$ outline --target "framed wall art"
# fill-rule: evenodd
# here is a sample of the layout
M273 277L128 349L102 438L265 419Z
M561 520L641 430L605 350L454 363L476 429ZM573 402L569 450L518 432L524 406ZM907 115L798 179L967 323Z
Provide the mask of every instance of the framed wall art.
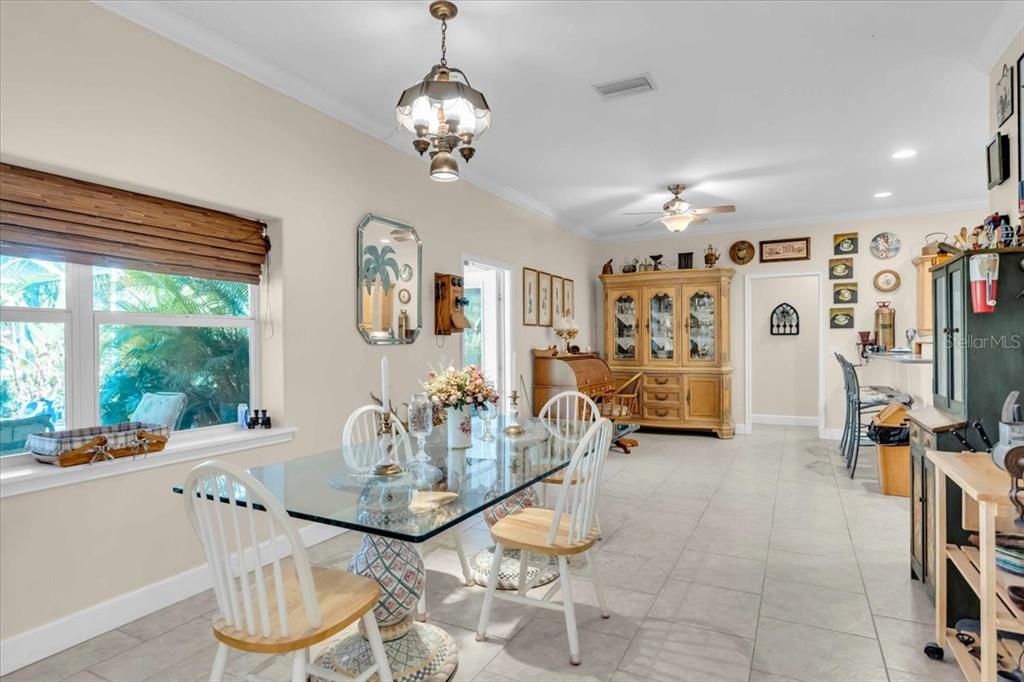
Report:
M855 280L850 282L841 282L833 284L833 303L838 304L850 304L858 302L858 284Z
M844 307L838 308L834 307L829 310L830 329L854 329L854 308L850 307Z
M835 280L842 279L854 279L854 269L853 258L843 257L845 258L833 258L829 259L829 279Z
M538 313L537 324L540 326L551 327L553 321L551 305L552 275L538 270L537 277L537 307Z
M574 319L575 313L575 305L574 282L572 279L563 279L563 314L566 319Z
M551 295L552 317L554 322L564 317L563 307L564 303L563 295L564 289L564 280L560 277L556 276L552 276L551 283Z
M522 290L523 312L523 325L528 326L536 326L538 323L538 298L537 294L538 278L538 272L530 268L523 267L523 274Z
M787 303L781 303L773 309L770 319L770 334L774 336L799 335L799 313L793 306Z
M1018 110L1017 123L1017 148L1018 170L1018 213L1024 216L1024 115L1020 115L1024 110L1024 83L1021 82L1020 75L1024 66L1024 54L1017 60L1017 85L1018 97L1017 106Z
M780 262L810 259L810 237L802 238L759 241L760 257L760 262Z
M996 100L995 107L997 127L1001 126L1012 116L1014 109L1014 68L1008 64L1004 64L999 78L996 83L995 92Z
M859 240L858 233L853 232L851 233L841 233L833 235L834 255L838 256L858 254L859 250Z

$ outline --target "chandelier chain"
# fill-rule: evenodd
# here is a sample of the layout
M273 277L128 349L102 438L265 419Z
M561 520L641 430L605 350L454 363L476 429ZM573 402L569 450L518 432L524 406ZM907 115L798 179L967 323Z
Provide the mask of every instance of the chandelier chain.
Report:
M440 64L443 66L447 66L446 53L446 38L447 24L446 19L442 18L441 21L441 59Z

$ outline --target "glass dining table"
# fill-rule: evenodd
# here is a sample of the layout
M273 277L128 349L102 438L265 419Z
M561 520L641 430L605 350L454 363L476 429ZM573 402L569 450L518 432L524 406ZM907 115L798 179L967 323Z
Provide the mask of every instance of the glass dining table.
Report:
M502 416L488 430L480 419L473 419L472 445L465 449L448 449L445 428L435 429L424 450L441 479L429 485L406 471L391 475L374 475L374 466L381 451L377 442L356 444L247 470L270 490L293 518L363 532L362 543L349 564L349 571L375 579L382 592L374 613L380 627L395 680L443 682L453 675L458 662L456 646L445 630L425 622L417 622L414 613L425 589L426 571L417 546L481 512L489 524L519 508L539 504L533 486L567 466L577 444L591 422L546 423L535 418L521 419L523 435L505 436ZM319 656L318 663L347 675L357 675L373 664L368 642L360 634L353 634L333 644ZM182 493L182 486L175 486L173 492ZM489 560L477 562L489 567Z

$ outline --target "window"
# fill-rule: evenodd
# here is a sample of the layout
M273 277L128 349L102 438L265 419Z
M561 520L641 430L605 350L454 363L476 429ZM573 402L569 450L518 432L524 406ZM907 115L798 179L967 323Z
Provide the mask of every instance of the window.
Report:
M59 263L0 255L0 456L21 451L28 434L44 431L129 421L144 394L166 392L185 394L185 406L175 422L176 429L193 429L235 422L239 402L252 402L256 347L256 288L244 283L130 270Z

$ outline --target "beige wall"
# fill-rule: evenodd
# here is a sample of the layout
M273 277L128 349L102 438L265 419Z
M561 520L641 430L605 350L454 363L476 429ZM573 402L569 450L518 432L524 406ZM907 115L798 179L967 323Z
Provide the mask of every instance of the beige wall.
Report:
M1018 132L1017 120L1020 115L1019 80L1020 74L1016 73L1016 64L1018 59L1024 52L1024 31L1021 31L1014 39L990 71L990 120L989 125L990 133L994 137L997 131L1010 136L1010 179L989 191L989 199L990 213L996 212L1010 216L1013 223L1017 223L1018 209L1018 187L1019 175L1017 138ZM1010 65L1014 70L1014 113L1001 127L997 126L996 102L995 89L1004 64Z
M424 333L412 347L368 347L355 329L354 301L356 224L371 211L416 225L423 242L424 272L460 272L462 252L506 262L513 268L513 320L521 370L530 382L528 348L557 341L551 330L520 327L518 283L524 265L575 279L582 345L591 344L589 273L591 243L465 182L445 185L430 182L425 161L399 151L97 7L83 2L2 2L0 8L0 150L3 160L271 219L274 224L271 287L275 336L263 345L263 402L278 423L299 428L295 443L229 457L248 466L337 446L344 417L379 387L378 361L385 353L390 357L394 395L404 397L415 391L429 364L459 360L458 336L435 346L432 306L424 306ZM0 501L0 639L7 637L201 564L199 549L185 521L181 501L169 488L183 479L190 465L179 465L9 498Z
M832 235L841 232L859 232L861 249L854 259L854 274L860 290L859 303L855 305L855 330L873 329L873 312L879 300L891 300L896 310L897 339L905 341L904 332L909 327L916 327L915 270L911 260L918 255L926 233L937 231L950 233L965 225L979 225L986 212L984 206L973 210L938 213L767 229L732 229L721 233L713 227L706 233L684 233L641 242L599 242L594 250L592 270L597 273L605 261L613 257L616 273L625 259L642 258L650 254L665 254L664 262L674 268L678 252L694 251L695 267L703 267L703 252L710 242L722 255L719 266L735 268L731 306L733 377L733 415L737 424L746 424L744 376L745 367L744 340L744 276L749 273L772 273L781 274L820 272L827 278L828 259L833 256ZM733 264L728 257L729 245L744 238L757 245L758 240L811 236L811 260L764 264L757 261L741 266ZM840 429L842 425L842 385L840 372L832 353L837 350L850 358L855 357L857 336L854 330L825 330L826 424L828 429ZM901 239L903 247L898 257L881 262L870 255L868 241L881 231L894 231ZM901 276L902 286L895 292L883 295L872 288L873 275L881 269L896 269ZM892 380L892 363L873 362L861 371L861 383L883 384ZM825 315L832 300L831 283L826 279Z
M787 416L816 418L818 414L818 376L817 367L820 343L819 278L805 275L791 277L754 279L751 291L751 410L753 415ZM772 335L770 327L771 312L781 303L790 303L799 313L800 331L796 336Z

